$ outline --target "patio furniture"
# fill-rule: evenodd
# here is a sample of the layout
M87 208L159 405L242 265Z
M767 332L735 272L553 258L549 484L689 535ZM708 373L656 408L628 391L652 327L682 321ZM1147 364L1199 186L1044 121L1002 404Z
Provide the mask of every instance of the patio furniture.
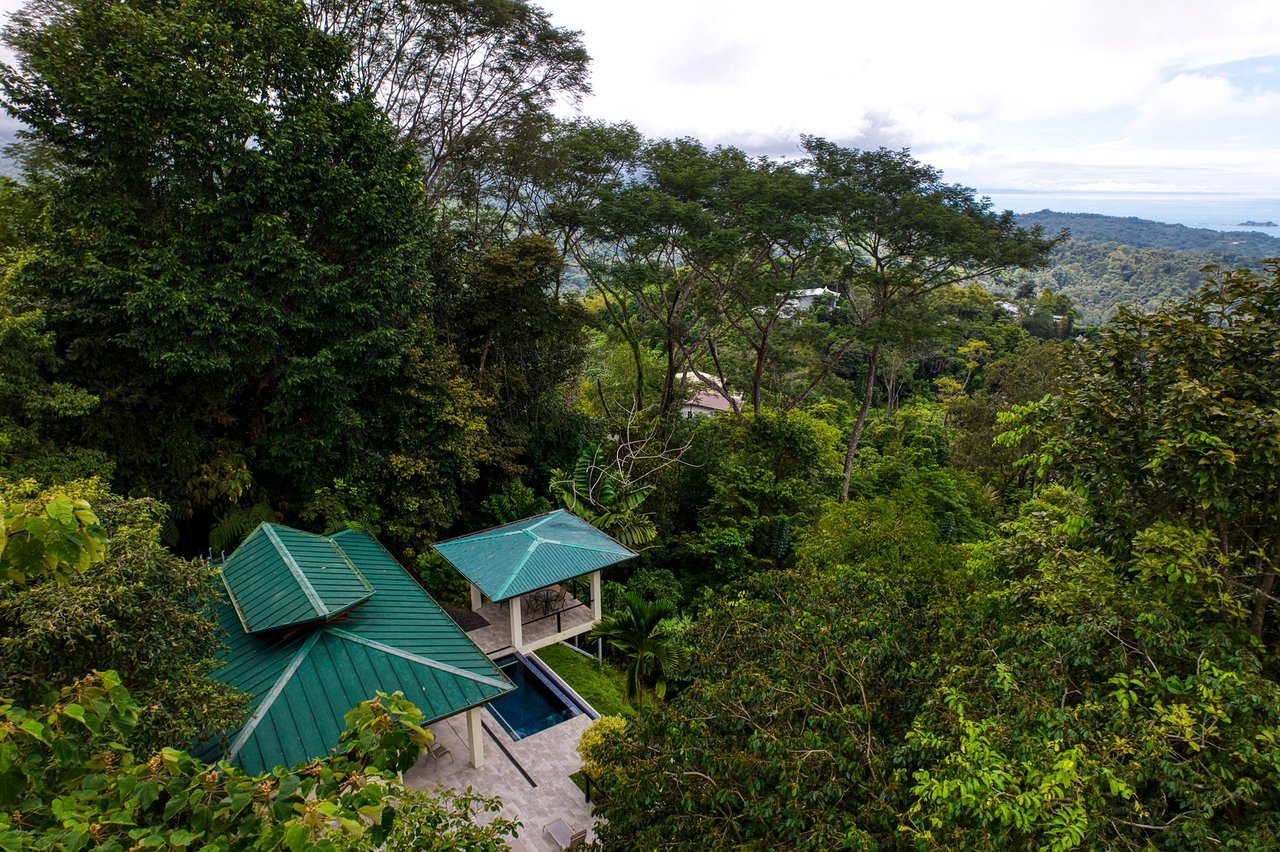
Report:
M438 761L447 756L451 762L454 760L448 747L436 739L431 742L427 747L428 754Z
M585 843L587 829L583 828L574 831L564 819L558 818L545 826L544 831L549 835L562 851L572 849Z
M563 608L568 596L568 587L564 584L556 584L549 589L552 593L548 605L548 612L558 610Z
M567 589L562 585L558 584L554 586L536 590L529 595L532 604L532 608L540 610L545 614L549 614L562 606L567 594Z

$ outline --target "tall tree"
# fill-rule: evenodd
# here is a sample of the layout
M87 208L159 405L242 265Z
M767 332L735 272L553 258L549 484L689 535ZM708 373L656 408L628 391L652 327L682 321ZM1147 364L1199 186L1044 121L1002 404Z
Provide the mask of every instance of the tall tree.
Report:
M321 31L344 38L352 46L351 72L356 89L371 93L423 158L428 199L434 204L447 196L479 151L511 138L561 98L575 101L588 92L588 58L578 32L554 26L545 10L521 0L308 0L308 17Z
M487 458L497 470L499 483L533 468L535 481L545 482L553 468L569 464L580 448L580 423L571 408L565 385L576 376L585 355L583 327L586 317L575 297L557 293L564 260L556 247L547 237L528 235L506 240L468 240L476 234L454 234L457 243L440 250L446 241L438 242L438 277L454 282L450 289L441 291L434 303L440 331L457 353L464 373L490 401Z
M112 454L121 490L143 490L190 509L223 507L254 485L279 500L294 500L330 483L365 453L372 436L369 413L398 369L426 295L422 254L421 175L414 152L401 142L373 102L345 87L346 46L309 26L301 8L286 0L129 0L36 0L14 17L4 37L19 59L3 80L4 107L27 126L28 144L40 149L28 181L47 199L47 232L14 273L14 287L46 313L67 378L101 400L84 440Z
M1104 330L1096 344L1080 349L1060 377L1058 395L1023 408L1002 438L1009 444L1029 437L1039 444L1032 458L1045 473L1085 485L1093 499L1096 521L1121 555L1136 532L1156 522L1185 523L1207 531L1234 567L1224 578L1250 604L1253 631L1259 639L1275 640L1267 618L1276 603L1276 579L1280 564L1280 470L1280 355L1274 343L1280 336L1280 264L1271 263L1265 276L1244 269L1214 275L1193 298L1147 315L1124 309Z
M104 453L67 452L49 438L56 426L84 417L96 407L98 400L78 387L57 379L61 362L56 353L55 342L41 311L21 308L8 287L0 282L0 473L19 478L31 476L46 482L90 477L111 467Z
M629 179L607 185L599 203L591 209L581 261L605 301L611 319L630 335L637 366L637 407L643 407L643 362L631 312L650 329L666 360L659 410L667 412L677 405L681 373L693 369L728 395L726 368L719 355L722 346L744 350L748 367L740 380L751 391L752 409L758 412L775 334L791 311L790 294L817 281L823 249L810 180L789 165L749 157L735 148L706 149L694 139L653 141L639 150Z
M860 341L870 346L861 407L848 441L842 499L847 499L849 479L874 392L879 354L886 343L910 338L922 302L941 288L1014 269L1044 264L1056 240L1046 238L1038 227L1027 230L1015 225L1012 212L994 213L988 199L977 199L970 188L943 182L941 172L913 158L908 151L848 149L818 137L805 137L804 145L826 219L829 245L838 258L835 282L842 297L840 305L848 331L833 348L823 372L833 369L846 352Z
M623 737L609 737L596 752L603 769L597 811L604 818L599 829L604 843L654 848L832 849L892 846L903 789L892 745L908 727L928 682L913 671L938 636L940 604L971 588L953 583L963 558L958 546L939 544L935 527L912 505L882 500L833 505L801 546L801 568L747 577L724 594L709 597L687 633L689 684L670 701L637 718Z
M1055 485L1042 490L1005 529L1001 540L976 551L969 576L980 588L944 627L932 660L918 671L933 687L894 758L909 767L911 804L900 813L903 831L918 845L941 848L1027 849L1145 849L1268 848L1280 839L1280 764L1275 760L1280 691L1264 648L1250 636L1248 606L1229 587L1236 557L1224 554L1207 531L1161 520L1117 543L1081 496Z

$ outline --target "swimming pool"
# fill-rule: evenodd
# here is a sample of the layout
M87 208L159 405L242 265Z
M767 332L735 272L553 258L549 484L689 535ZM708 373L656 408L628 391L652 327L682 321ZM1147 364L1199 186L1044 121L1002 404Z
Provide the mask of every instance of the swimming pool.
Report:
M579 714L581 710L537 670L527 665L520 656L510 655L494 661L504 673L518 688L488 703L486 707L515 741L551 727Z

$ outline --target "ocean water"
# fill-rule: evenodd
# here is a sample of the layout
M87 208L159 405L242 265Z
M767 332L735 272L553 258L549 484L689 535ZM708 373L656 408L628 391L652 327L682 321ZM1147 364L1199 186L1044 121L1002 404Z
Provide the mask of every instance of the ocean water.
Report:
M996 209L1008 209L1018 213L1029 213L1047 209L1058 212L1089 213L1123 217L1134 217L1162 222L1223 231L1254 231L1280 237L1280 227L1249 227L1238 224L1245 221L1280 222L1280 200L1250 196L1220 194L1110 193L1042 193L1013 190L978 191L990 197Z

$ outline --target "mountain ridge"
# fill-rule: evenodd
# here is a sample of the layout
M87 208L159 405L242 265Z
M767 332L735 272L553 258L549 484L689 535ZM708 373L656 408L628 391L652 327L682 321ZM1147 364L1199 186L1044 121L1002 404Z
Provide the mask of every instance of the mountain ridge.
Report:
M1070 231L1073 241L1093 243L1115 242L1143 248L1156 248L1219 253L1227 255L1245 255L1257 258L1280 257L1280 237L1250 231L1220 231L1133 217L1121 217L1090 213L1063 213L1045 209L1034 213L1014 215L1018 224L1025 227L1040 225L1050 234L1065 228Z

